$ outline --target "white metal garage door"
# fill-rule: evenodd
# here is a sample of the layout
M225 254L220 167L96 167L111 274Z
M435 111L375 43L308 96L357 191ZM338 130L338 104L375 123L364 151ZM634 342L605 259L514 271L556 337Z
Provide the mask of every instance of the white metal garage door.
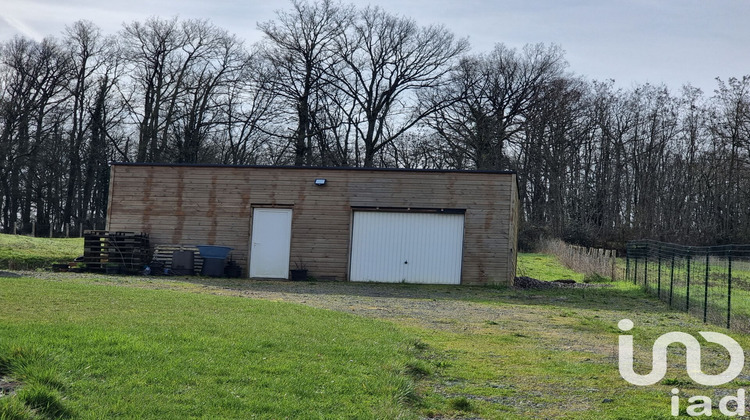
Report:
M464 224L464 214L379 212L371 211L354 211L353 222L350 281L397 282L441 284L459 284L461 277L462 249Z

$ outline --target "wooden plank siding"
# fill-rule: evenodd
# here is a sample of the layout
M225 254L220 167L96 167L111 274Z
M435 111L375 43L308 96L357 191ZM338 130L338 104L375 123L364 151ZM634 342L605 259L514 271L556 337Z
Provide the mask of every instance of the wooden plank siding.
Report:
M348 277L353 208L465 210L462 275L462 284L511 284L515 274L518 213L518 194L515 173L484 172L311 168L136 164L113 163L111 170L107 230L148 232L153 245L193 245L204 244L228 246L234 249L231 255L247 276L250 235L252 231L252 209L258 207L292 207L291 268L298 261L304 261L311 276L345 281ZM314 185L315 178L326 178L325 186Z

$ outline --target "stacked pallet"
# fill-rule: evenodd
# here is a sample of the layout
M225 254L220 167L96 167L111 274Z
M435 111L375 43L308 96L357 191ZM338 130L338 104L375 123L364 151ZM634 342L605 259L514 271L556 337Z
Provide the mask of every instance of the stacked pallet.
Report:
M201 273L203 264L203 260L197 247L193 245L157 245L153 254L153 261L161 263L164 268L173 269L173 258L175 252L182 252L186 251L193 252L193 259L194 263L193 272L197 274Z
M115 266L119 271L131 272L140 271L150 260L150 246L148 234L142 233L137 234L133 232L115 232L92 230L84 231L84 253L83 262L89 270L102 271Z

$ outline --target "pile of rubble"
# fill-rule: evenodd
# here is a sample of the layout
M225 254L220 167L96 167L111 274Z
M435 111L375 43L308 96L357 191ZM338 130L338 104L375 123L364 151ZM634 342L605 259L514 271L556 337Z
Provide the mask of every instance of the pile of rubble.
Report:
M522 276L520 277L516 277L514 283L514 287L522 289L546 289L556 287L575 287L577 284L575 280L567 279L551 281L542 281L529 277Z

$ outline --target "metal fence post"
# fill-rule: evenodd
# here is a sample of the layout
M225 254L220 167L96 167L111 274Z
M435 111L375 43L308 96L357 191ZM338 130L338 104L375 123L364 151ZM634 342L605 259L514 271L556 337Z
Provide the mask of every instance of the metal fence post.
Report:
M675 257L673 253L671 263L670 280L669 301L670 308L672 307L673 295L674 272L675 261Z
M687 258L687 262L686 295L686 312L689 312L690 289L691 271L691 257L689 253L688 254Z
M731 304L732 282L732 252L731 248L728 252L728 282L727 305L727 329L729 329L731 324Z
M704 301L704 307L703 322L706 323L707 321L707 313L708 299L709 277L709 271L710 255L707 251L706 256L706 261L705 278Z
M656 291L656 295L673 309L680 309L678 303L683 300L676 288L682 287L680 282L685 280L685 310L688 314L692 305L695 317L699 317L701 300L699 283L703 283L702 304L703 324L709 323L709 308L712 313L710 323L723 325L722 316L726 316L726 329L733 328L732 303L733 287L744 288L745 280L739 276L736 282L732 272L737 270L734 259L736 254L743 268L750 253L750 245L700 246L687 246L647 240L629 242L627 246L625 278L635 285L640 285L638 274L643 274L643 289L648 292ZM726 314L721 314L721 279L726 275ZM649 279L651 268L649 262L656 262L656 287L652 289ZM735 327L746 328L743 317L739 322L734 324ZM726 274L721 273L723 269L719 267L726 258ZM667 275L663 270L669 270L669 278L663 277ZM744 302L743 296L740 296L738 302ZM706 264L701 270L700 263ZM638 263L643 264L642 271ZM657 261L649 261L650 257ZM711 265L717 263L717 268ZM690 285L694 280L696 285ZM691 298L695 300L691 305Z
M661 298L661 250L659 247L658 253L659 251L658 258L658 264L657 283L657 296L660 300Z

